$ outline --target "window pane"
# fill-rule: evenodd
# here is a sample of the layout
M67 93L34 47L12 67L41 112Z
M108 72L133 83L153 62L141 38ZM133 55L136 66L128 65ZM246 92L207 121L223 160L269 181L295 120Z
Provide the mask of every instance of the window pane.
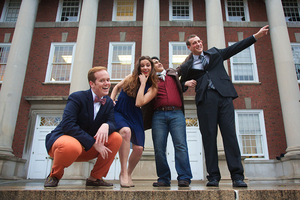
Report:
M172 3L172 15L174 20L188 20L190 18L189 7L189 0L173 0Z
M229 20L230 21L245 21L245 9L244 0L227 0L227 9Z
M300 21L298 5L297 0L282 0L282 3L285 16L286 21Z
M1 46L0 44L0 81L3 81L3 79L5 71L7 61L9 52L10 50L10 46Z
M262 139L262 133L261 129L260 124L259 114L255 114L249 113L250 114L244 113L246 114L238 114L238 120L239 128L238 132L240 136L240 139L242 143L242 154L263 154Z
M78 21L78 17L80 6L80 0L64 0L63 2L61 18L61 21Z
M70 76L72 60L73 46L56 46L54 50L54 54L52 64L52 69L50 81L68 81L70 80Z
M16 22L17 20L22 0L10 0L9 3L8 8L7 6L7 11L5 19L6 22Z
M186 126L189 127L198 127L198 118L191 118L187 117L185 118L186 122Z
M127 75L131 73L132 57L132 45L115 45L117 46L113 46L112 65L111 78L114 79L122 79L126 77Z
M293 55L295 66L297 77L298 80L300 80L300 45L298 46L293 45L292 48Z
M172 62L173 68L177 68L178 66L182 64L182 63L190 53L190 51L186 46L185 44L176 44L172 45Z
M55 126L59 125L60 121L61 123L62 118L60 117L41 117L40 125L38 126Z
M234 81L254 81L254 76L253 65L250 48L249 46L248 48L239 53L232 57L232 61L233 75Z
M116 20L119 21L133 21L134 19L134 4L135 0L117 0L116 10L117 10L116 16Z

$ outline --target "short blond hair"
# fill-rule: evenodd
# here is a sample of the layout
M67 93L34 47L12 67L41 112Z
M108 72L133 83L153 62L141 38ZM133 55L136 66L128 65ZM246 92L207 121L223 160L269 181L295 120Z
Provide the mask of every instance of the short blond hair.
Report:
M88 81L91 82L89 81L95 82L96 78L94 74L99 71L103 70L107 71L107 68L102 66L96 66L92 68L91 68L88 73Z

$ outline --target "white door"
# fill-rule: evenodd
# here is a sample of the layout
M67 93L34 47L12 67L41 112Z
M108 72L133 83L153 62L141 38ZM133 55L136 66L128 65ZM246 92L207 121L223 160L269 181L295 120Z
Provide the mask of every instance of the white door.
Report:
M53 115L47 114L49 115L37 115L35 129L34 133L32 146L31 153L28 170L28 179L45 179L48 175L50 173L52 162L47 152L45 145L45 139L46 135L50 132L60 123L61 119L61 114Z
M120 164L119 153L117 153L113 162L106 177L105 176L105 180L119 180L119 176L121 168ZM132 149L131 147L129 154L128 158L129 157L130 157L131 152L132 154ZM128 166L128 162L127 160L127 164Z
M193 178L192 180L202 180L204 179L203 166L203 158L202 141L199 128L197 127L187 127L186 129L187 135L187 139L189 155L190 162ZM167 157L169 165L171 172L171 179L173 180L177 180L177 173L175 167L175 155L173 143L171 137L170 133L168 137L167 148Z

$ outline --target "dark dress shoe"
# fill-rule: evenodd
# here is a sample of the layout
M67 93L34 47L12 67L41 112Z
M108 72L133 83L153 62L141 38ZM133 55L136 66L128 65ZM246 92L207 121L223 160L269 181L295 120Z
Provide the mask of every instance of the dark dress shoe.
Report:
M189 187L189 182L185 180L179 180L178 182L178 186L181 187Z
M44 184L44 187L57 187L59 180L58 178L54 177L50 177L50 175L48 175L48 178L47 176L46 180Z
M168 187L171 185L168 185L163 182L154 182L153 185L155 187Z
M94 181L87 179L86 182L86 186L99 186L110 187L114 185L111 183L106 182L102 179L98 179L95 181Z
M211 180L205 185L209 187L211 186L214 187L218 187L219 185L219 181L218 181L214 179L215 180Z
M247 187L247 184L242 180L233 180L233 187Z

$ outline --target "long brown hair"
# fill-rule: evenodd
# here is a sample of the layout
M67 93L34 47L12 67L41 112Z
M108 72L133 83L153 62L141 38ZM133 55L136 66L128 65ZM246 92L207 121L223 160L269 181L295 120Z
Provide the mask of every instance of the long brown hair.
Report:
M148 60L151 64L151 69L147 82L150 83L151 87L156 88L157 88L157 76L154 67L154 65L150 57L148 56L141 56L138 61L135 65L135 67L130 78L124 82L123 90L127 93L127 95L135 98L137 94L139 88L141 84L139 78L140 73L141 75L141 71L140 64L142 60Z

